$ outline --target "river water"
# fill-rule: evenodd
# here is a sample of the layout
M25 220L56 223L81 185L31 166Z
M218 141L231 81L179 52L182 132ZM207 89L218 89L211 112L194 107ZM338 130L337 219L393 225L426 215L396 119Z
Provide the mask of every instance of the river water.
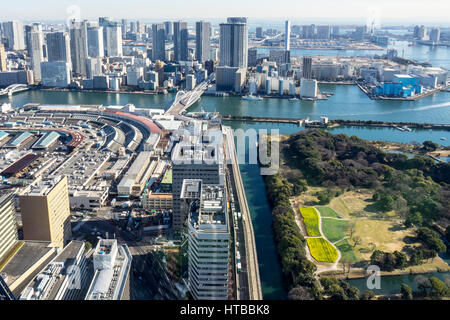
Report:
M245 101L235 97L220 98L204 96L200 102L191 107L188 111L218 111L223 115L273 117L319 119L321 115L334 119L369 120L440 123L450 123L450 93L441 92L417 101L387 101L371 100L354 85L320 85L320 90L335 92L328 100L312 101L290 101L286 99L265 99L259 102ZM263 294L265 299L286 299L287 290L282 281L281 269L272 235L272 215L265 193L265 186L257 165L240 164L240 167L254 227ZM14 106L19 107L29 103L54 104L87 104L120 105L131 103L138 107L155 108L167 108L173 99L174 95L152 95L79 92L27 91L9 97L0 97L0 103L9 102ZM392 128L340 127L330 130L334 133L345 133L349 135L355 135L368 140L381 140L406 143L417 142L421 143L426 140L431 140L441 145L450 146L450 132L442 130L414 130L410 132L402 132ZM396 47L400 55L421 61L429 61L435 65L450 69L450 48L432 48L423 46L409 47L405 41L388 45ZM233 122L225 122L235 129L278 129L281 134L289 134L305 129L294 124ZM398 293L400 282L414 283L408 276L397 276L395 277L382 277L382 290L376 293ZM301 54L352 55L370 55L380 51L310 50L293 50L293 55ZM361 290L365 290L365 279L351 281L352 285L358 286ZM448 274L438 274L444 281Z

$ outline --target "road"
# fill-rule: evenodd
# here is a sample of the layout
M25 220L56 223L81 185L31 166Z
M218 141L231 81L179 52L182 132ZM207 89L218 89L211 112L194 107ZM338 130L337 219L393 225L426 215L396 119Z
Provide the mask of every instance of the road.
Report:
M120 229L115 222L107 217L108 213L104 210L103 214L88 217L79 222L73 224L78 224L76 234L81 235L86 234L99 233L102 238L106 237L107 232L110 239L114 237L120 242L127 244L132 255L133 259L130 277L130 293L131 299L140 300L175 300L181 298L173 282L169 277L164 267L155 253L151 251L143 249L141 244L137 243L134 236L130 232Z

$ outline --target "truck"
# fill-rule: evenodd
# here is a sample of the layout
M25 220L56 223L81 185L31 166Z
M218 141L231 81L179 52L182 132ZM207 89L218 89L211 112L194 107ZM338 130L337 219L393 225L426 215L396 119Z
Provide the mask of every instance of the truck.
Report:
M242 271L241 263L239 263L241 262L237 263L237 271L240 272Z

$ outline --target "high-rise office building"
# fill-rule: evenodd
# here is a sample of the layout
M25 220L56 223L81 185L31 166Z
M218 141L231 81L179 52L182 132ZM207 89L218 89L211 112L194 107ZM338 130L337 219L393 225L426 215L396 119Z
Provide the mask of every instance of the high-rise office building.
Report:
M256 30L256 38L263 38L263 28L261 27L257 27Z
M439 27L435 27L437 28L433 28L430 33L430 37L429 35L431 41L435 43L438 43L440 40L440 31Z
M87 28L88 42L88 56L94 58L102 58L104 55L105 49L104 51L103 34L103 27L91 26Z
M312 25L303 25L302 28L302 32L301 34L302 38L307 39L313 39L315 36L316 28L314 24L310 24Z
M32 46L31 41L31 32L33 29L33 25L25 25L24 28L24 41L28 57L31 57L32 54L31 50Z
M303 62L302 72L303 78L308 79L312 79L312 58L307 56L304 56L302 60Z
M199 21L200 22L196 22L196 60L200 62L205 62L203 61L209 60L210 52L210 24L209 22Z
M248 50L248 66L251 67L256 67L257 63L257 49L255 48L253 48Z
M173 22L169 21L165 21L167 22L164 22L164 26L165 30L166 39L169 40L173 37Z
M116 239L100 239L94 250L93 257L94 275L86 295L85 300L130 300L130 273L132 262L132 256L126 244L118 244Z
M69 35L65 32L53 32L51 33L47 33L46 36L48 56L48 61L51 62L62 61L71 64L70 43L70 39Z
M229 222L226 203L227 203L226 194L224 187L219 185L210 185L203 183L201 179L184 179L181 194L183 211L187 211L188 219L188 252L189 256L188 267L188 282L190 291L195 300L226 300L229 298L228 293L228 287L230 260L229 256L230 230Z
M70 238L71 234L70 211L67 178L64 176L51 176L46 180L37 182L36 184L31 186L29 191L19 196L20 205L22 217L24 237L25 240L32 240L49 241L56 247L63 247Z
M4 45L1 42L0 44L0 71L7 71L7 58Z
M13 202L13 193L5 194L0 196L0 262L5 255L9 252L16 243L18 239L17 227L16 220L16 214Z
M176 145L172 153L172 161L173 165L172 178L173 200L173 226L175 230L179 231L183 229L187 218L187 212L182 212L180 195L184 179L200 179L207 184L217 184L224 185L223 148L219 145L212 145L189 143L182 142ZM198 130L202 129L199 126Z
M17 21L13 21L3 22L2 26L3 34L7 41L6 48L8 50L25 50L26 48L25 44L24 29L23 25L21 21Z
M71 78L70 74L71 70L69 63L65 61L55 61L51 62L41 62L41 69L42 85L45 87L66 87L70 84Z
M243 17L233 17L227 19L227 23L220 24L220 44L219 65L232 67L247 68L248 62L248 31L247 18Z
M291 23L288 19L285 23L285 50L288 51L290 50L290 39L291 27Z
M122 19L122 39L126 39L126 35L128 31L128 21L126 19Z
M330 39L331 34L331 30L329 25L324 25L322 26L318 26L317 29L317 39L326 40Z
M278 68L279 68L284 64L290 63L290 51L288 50L283 50L277 49L279 50L270 50L269 55L269 61L276 62Z
M340 27L338 26L333 26L332 29L332 36L334 37L338 37L340 34Z
M71 24L70 33L70 45L71 57L73 72L77 74L86 75L86 60L88 56L87 26L86 21L81 22L77 22L73 20Z
M32 28L30 31L30 37L29 35L30 42L31 64L33 72L34 81L38 83L41 79L41 64L44 60L43 52L44 38L41 24L33 24Z
M105 52L105 56L110 57L115 57L123 55L122 46L122 37L121 26L116 23L111 23L104 27L104 32L106 41L104 43Z
M173 38L174 44L174 61L187 61L189 60L188 37L188 33L187 22L178 21L174 23L174 34Z
M152 56L153 60L159 60L163 61L166 60L165 57L165 40L166 38L165 33L165 29L164 24L153 24L152 27Z

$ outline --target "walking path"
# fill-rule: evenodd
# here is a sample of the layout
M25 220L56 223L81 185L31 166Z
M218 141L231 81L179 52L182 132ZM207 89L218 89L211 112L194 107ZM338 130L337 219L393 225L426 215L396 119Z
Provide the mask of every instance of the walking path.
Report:
M340 251L324 234L322 230L322 218L319 211L314 207L314 210L317 212L319 220L319 231L322 236L318 236L312 237L308 236L306 230L304 230L303 225L299 219L299 215L301 215L297 206L293 200L290 200L290 202L295 214L295 220L301 232L305 238L322 238L329 242L335 249L338 253L338 257L334 263L330 266L323 266L324 262L319 262L313 258L310 252L308 244L305 248L306 255L309 260L313 262L317 261L320 264L317 267L316 275L328 271L336 271L343 269L337 266L342 256ZM345 219L330 217L325 217L328 218L340 220L344 220ZM342 240L337 241L336 243Z

